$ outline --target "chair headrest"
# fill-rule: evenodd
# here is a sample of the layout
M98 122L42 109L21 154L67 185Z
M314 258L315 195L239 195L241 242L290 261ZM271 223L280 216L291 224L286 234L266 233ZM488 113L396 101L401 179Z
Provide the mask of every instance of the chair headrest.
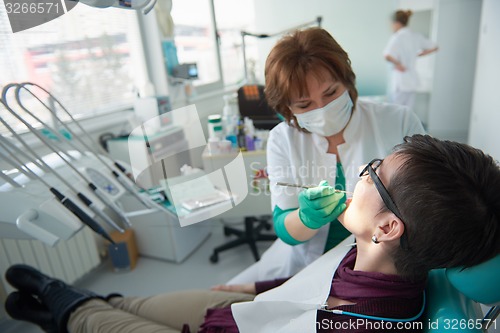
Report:
M485 262L473 267L462 270L461 268L446 269L446 275L451 284L462 293L471 299L480 303L488 305L494 305L500 303L500 283L498 282L500 278L500 255L497 256Z

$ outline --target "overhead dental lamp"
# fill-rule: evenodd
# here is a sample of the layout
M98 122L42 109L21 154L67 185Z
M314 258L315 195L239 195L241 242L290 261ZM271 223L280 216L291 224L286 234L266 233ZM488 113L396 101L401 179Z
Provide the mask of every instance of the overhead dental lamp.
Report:
M150 12L156 4L157 0L71 0L69 1L80 2L89 6L100 8L115 7L124 9L143 10L144 15Z

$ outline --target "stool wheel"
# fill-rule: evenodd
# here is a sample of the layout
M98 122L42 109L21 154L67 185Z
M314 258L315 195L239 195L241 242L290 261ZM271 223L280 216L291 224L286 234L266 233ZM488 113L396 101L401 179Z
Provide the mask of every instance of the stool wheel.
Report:
M210 259L209 257L210 262L215 263L217 263L219 259L218 256L218 254L214 252L210 257Z

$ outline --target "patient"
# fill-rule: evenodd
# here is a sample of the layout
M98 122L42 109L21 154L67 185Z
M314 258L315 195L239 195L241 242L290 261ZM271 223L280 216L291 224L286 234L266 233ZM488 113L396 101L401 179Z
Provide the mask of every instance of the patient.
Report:
M493 159L478 150L462 144L434 139L428 136L415 135L406 138L404 143L395 147L394 153L383 160L375 159L363 168L352 200L339 220L355 236L357 243L342 260L333 277L327 302L330 309L338 309L367 315L396 318L418 317L423 305L423 293L428 273L430 269L460 266L471 267L494 257L500 253L499 235L500 199L500 169ZM277 280L237 286L223 286L214 291L193 291L139 298L113 294L103 297L78 289L46 276L29 266L15 264L6 271L7 281L19 291L10 294L6 302L6 310L13 318L32 322L51 332L178 332L239 332L229 307L232 303L252 300L255 295L284 282ZM334 322L356 322L355 317L318 310L317 321L327 318ZM332 331L318 325L318 332ZM357 332L370 330L357 326Z

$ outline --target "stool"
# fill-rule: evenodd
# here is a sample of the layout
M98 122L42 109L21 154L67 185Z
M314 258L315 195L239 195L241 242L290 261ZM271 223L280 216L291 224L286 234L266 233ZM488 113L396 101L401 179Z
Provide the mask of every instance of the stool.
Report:
M256 261L260 259L256 244L257 241L272 241L278 238L274 235L260 233L263 229L270 230L272 226L271 225L269 216L259 218L255 217L245 217L244 222L245 226L244 230L241 230L226 226L224 226L224 236L236 235L237 239L217 247L213 250L213 254L209 258L212 263L217 263L219 259L219 253L226 250L236 247L243 244L248 244ZM257 225L253 224L257 222Z

